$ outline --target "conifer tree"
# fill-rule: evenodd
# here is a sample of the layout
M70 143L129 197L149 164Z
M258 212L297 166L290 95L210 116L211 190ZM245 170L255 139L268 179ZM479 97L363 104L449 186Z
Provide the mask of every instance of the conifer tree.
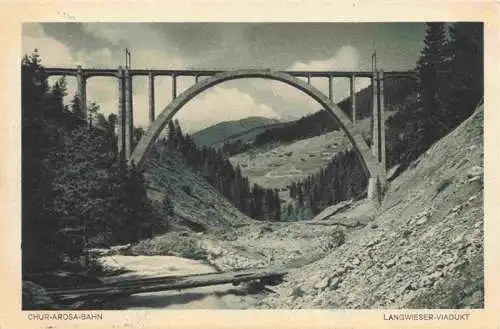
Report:
M177 135L176 130L176 128L173 121L171 119L168 123L168 145L174 149L176 148L176 141L175 136Z
M65 111L65 107L63 102L63 98L67 95L67 86L65 78L61 77L52 87L50 93L50 97L52 101L48 110L47 118L54 119L60 121L62 118L63 112Z
M78 95L76 93L72 98L70 106L71 112L75 114L77 117L82 118L83 116L83 112L81 107L81 103Z
M447 44L444 23L438 22L427 23L424 46L417 64L419 102L422 108L421 116L418 119L422 130L419 135L426 138L422 142L424 147L428 146L440 133L441 127L445 124L444 105L444 90L446 75L447 61L446 50Z
M483 96L484 92L484 48L483 23L471 22L461 22L451 25L449 29L450 39L447 49L448 60L449 59L445 93L447 102L447 110L448 130L452 129L469 116L473 111L475 107Z

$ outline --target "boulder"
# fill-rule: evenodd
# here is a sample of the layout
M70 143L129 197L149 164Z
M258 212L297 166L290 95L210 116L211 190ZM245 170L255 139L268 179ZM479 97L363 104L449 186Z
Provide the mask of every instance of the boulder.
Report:
M423 224L427 222L428 218L427 216L424 216L420 218L416 221L416 225L418 226Z
M385 264L386 267L389 268L393 267L396 263L399 257L397 256L395 256L395 257L387 261Z
M44 287L33 282L29 281L22 281L22 304L23 310L44 309L51 309L53 304L53 300L49 297Z
M328 277L326 277L314 283L313 287L314 289L323 290L329 286L330 280Z
M409 264L413 262L408 256L403 256L401 259L401 263L405 264Z
M352 259L351 264L355 266L359 265L361 262L359 258L358 257L354 257L356 258Z
M471 182L482 179L483 175L483 168L480 166L474 166L470 168L467 173L468 182Z
M338 285L342 282L342 278L340 277L335 277L337 278L332 278L330 282L329 283L329 288L333 290L335 290L340 286Z

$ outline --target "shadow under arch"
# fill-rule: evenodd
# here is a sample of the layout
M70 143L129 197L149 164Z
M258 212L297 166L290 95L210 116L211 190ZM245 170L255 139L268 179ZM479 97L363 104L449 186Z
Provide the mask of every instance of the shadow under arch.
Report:
M344 112L323 93L313 86L287 73L268 70L236 70L219 73L200 81L183 92L168 104L155 120L149 126L147 130L134 149L129 159L129 164L141 167L144 163L146 157L150 151L155 141L163 129L173 117L186 103L205 90L223 82L233 80L247 78L260 78L278 81L288 84L305 93L318 102L332 117L339 126L347 135L361 163L367 178L371 180L375 179L385 183L385 171L382 166L375 158L372 154L370 148L365 141L362 136Z

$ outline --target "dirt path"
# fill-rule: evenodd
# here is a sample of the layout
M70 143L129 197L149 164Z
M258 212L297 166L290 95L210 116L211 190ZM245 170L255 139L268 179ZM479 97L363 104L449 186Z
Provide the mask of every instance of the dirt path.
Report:
M241 309L254 308L255 303L260 299L258 295L251 295L242 287L229 284L196 288L177 291L169 291L138 294L119 299L115 303L121 307L131 310L158 309ZM119 278L126 279L170 275L182 275L213 272L215 271L212 267L197 261L179 257L171 256L109 256L102 259L104 263L110 266L122 266L132 272L130 272L119 276Z

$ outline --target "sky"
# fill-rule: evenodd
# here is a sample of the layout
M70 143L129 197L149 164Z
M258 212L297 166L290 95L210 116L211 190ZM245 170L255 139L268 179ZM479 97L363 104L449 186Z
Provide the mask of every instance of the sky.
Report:
M385 71L413 69L423 46L425 23L23 23L22 54L30 54L35 48L39 51L44 67L55 67L114 68L125 64L125 47L131 50L131 63L133 68L182 69L196 68L226 70L248 68L269 68L276 70L370 70L373 50L377 51L377 66ZM309 97L296 89L283 83L264 79L241 79L222 83L205 91L193 99L180 110L176 116L184 130L191 133L222 121L236 120L252 116L259 116L288 120L321 110L321 106ZM113 77L93 77L87 80L87 101L94 101L100 105L102 114L117 113L118 82ZM134 112L134 125L146 128L148 124L148 86L147 77L135 77L133 82ZM171 80L167 77L155 77L155 107L157 116L171 101ZM337 103L349 95L349 79L337 78L334 82L334 99ZM194 83L194 77L177 78L178 95ZM312 78L312 85L328 94L328 80L323 78ZM65 101L69 102L76 90L76 78L67 77L69 95ZM369 79L356 79L356 90L369 86ZM48 81L53 83L55 78Z

